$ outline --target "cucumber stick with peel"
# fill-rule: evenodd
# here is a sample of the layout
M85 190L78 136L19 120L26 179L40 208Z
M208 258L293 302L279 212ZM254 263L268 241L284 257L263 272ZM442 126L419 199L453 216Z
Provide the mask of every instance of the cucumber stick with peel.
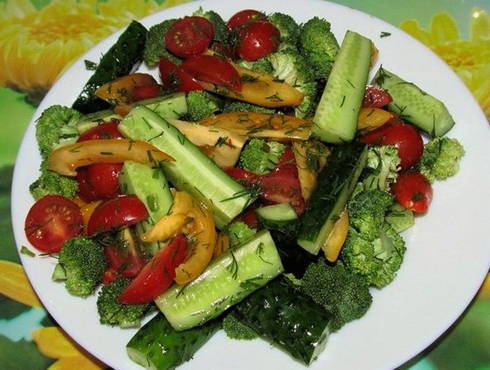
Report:
M155 302L175 330L184 330L201 325L218 316L231 306L239 302L251 293L263 286L283 272L283 266L274 242L269 232L265 230L258 233L246 243L229 251L212 261L200 276L186 285L175 285L160 296L156 298Z
M143 105L132 110L119 125L119 130L126 136L132 139L147 141L157 148L173 157L175 161L161 162L161 166L167 178L177 189L189 192L192 196L206 204L213 214L217 227L222 228L243 211L253 200L249 192L240 184L230 177L220 168L195 145L191 142L175 127L153 111Z
M365 91L371 61L372 41L352 31L347 31L331 72L328 78L327 83L315 113L312 130L313 135L323 141L331 143L340 143L352 141L356 134L358 117Z
M432 137L443 136L454 126L455 122L444 104L439 100L423 91L413 83L405 81L396 75L381 67L380 68L373 79L373 83L388 91L393 100L388 106L389 110L400 115L400 117L416 126Z

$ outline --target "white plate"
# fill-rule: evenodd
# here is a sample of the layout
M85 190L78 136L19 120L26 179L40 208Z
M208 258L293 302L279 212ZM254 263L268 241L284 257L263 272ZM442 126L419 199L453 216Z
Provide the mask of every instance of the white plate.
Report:
M165 19L189 15L200 6L217 11L226 19L239 10L252 7L266 12L281 11L292 15L300 22L315 16L324 17L332 23L332 29L341 42L346 29L352 29L372 39L380 50L379 61L388 69L413 82L445 102L457 123L450 136L458 138L468 151L462 162L460 172L456 177L434 185L434 197L429 214L418 219L415 226L407 236L407 250L404 263L395 281L383 290L373 292L374 302L368 313L362 319L347 325L338 333L331 335L326 349L310 369L384 369L393 368L408 360L428 346L454 322L470 302L488 270L490 258L489 228L490 224L490 131L484 115L470 93L452 71L427 48L396 28L376 18L346 7L321 1L276 0L272 1L244 0L229 2L214 0L202 3L194 2L149 16L142 21L148 27ZM125 345L137 330L125 330L99 325L94 296L85 300L70 296L63 285L51 282L51 273L56 261L51 258L32 258L21 255L22 262L33 286L47 309L59 324L83 347L115 369L135 369L140 368L130 361L125 352ZM300 369L304 367L282 352L261 341L229 341L223 333L218 333L181 369ZM34 119L30 125L20 148L14 175L12 197L12 216L17 246L28 245L23 229L24 219L33 201L27 188L37 177L40 160L35 139ZM44 109L53 104L71 105L91 73L84 68L84 59L95 61L112 45L120 31L94 47L67 71L52 88L34 115L36 119ZM389 37L379 38L382 31L392 33Z

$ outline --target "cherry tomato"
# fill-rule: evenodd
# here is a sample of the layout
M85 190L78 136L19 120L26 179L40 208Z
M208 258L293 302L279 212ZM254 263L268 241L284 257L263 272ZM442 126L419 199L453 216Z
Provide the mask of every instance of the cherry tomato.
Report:
M65 241L77 236L83 231L83 223L80 208L76 203L62 196L56 195L47 195L39 200L32 206L27 215L25 222L25 231L27 238L32 245L39 250L46 253L56 253L60 251Z
M159 85L155 84L153 85L149 85L136 87L134 91L133 92L133 101L137 101L154 98L160 95L161 91L161 87Z
M237 28L242 26L248 22L256 20L265 19L266 17L264 14L256 10L250 9L247 9L240 11L235 14L228 20L227 25L229 29L233 31Z
M392 191L398 203L405 208L418 213L423 213L427 211L432 200L433 191L429 181L421 173L415 172L403 172L398 175L396 183L392 187Z
M119 175L122 169L123 163L98 163L87 166L88 172L87 171L88 181L95 191L99 199L108 199L114 197L120 193L119 184Z
M87 233L89 236L100 232L105 232L125 226L129 226L137 223L147 218L149 216L145 206L136 196L130 195L125 195L116 198L110 199L101 203L94 211L87 225Z
M167 49L172 53L182 58L186 58L192 55L200 54L208 48L214 36L213 26L206 18L198 16L192 16L179 19L173 23L165 34L165 44Z
M78 196L85 202L89 203L100 199L99 198L98 195L93 187L90 182L88 176L88 166L82 167L77 170L77 174L76 179L78 183Z
M104 274L103 281L106 284L113 281L119 277L133 278L138 275L141 270L145 266L145 262L138 251L132 243L127 243L127 250L122 250L122 248L117 246L109 245L104 246L104 250L108 267Z
M209 55L197 55L188 58L181 64L181 68L190 75L198 80L224 86L232 90L241 91L241 80L238 71L228 62L220 58Z
M186 256L187 242L184 236L180 234L171 241L167 246L163 248L145 265L141 271L125 290L121 294L118 299L120 303L129 304L138 304L150 302L169 288L175 277L175 268L183 262Z
M86 131L79 136L78 142L90 140L105 139L112 139L123 138L123 135L119 132L118 128L119 120L113 120L115 121L105 122L100 124Z
M422 138L419 132L414 126L399 121L397 122L390 122L374 130L367 133L360 137L360 140L365 143L373 145L396 145L401 161L400 165L402 169L408 169L417 164L422 156L424 147Z
M392 98L388 92L380 87L376 86L368 86L366 89L362 105L363 107L380 108L385 106L392 102Z
M196 90L203 90L203 87L190 75L181 68L166 58L162 57L160 58L159 67L160 75L163 85L165 88L173 91L188 92Z
M256 213L255 210L257 209L258 205L257 203L252 204L247 210L235 219L235 221L239 221L243 222L252 228L257 228L259 224L258 218Z
M225 171L228 175L236 180L237 180L245 186L250 186L258 182L258 180L260 176L256 174L246 170L239 168L232 167L230 168L225 169Z
M276 27L271 23L261 19L260 21L256 21L245 24L238 32L238 41L237 54L243 59L249 61L255 61L277 50L280 43L280 33Z

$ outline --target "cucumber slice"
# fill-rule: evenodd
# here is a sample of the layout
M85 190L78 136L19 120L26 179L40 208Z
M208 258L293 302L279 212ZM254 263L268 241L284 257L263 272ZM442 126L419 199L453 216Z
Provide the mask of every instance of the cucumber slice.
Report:
M119 181L122 192L126 194L134 194L144 203L149 215L148 219L137 224L136 229L139 236L148 230L159 220L168 213L173 203L173 198L164 174L160 168L153 169L146 165L132 161L126 161L119 176ZM143 243L146 252L153 256L161 247L162 243Z
M252 200L250 193L240 184L231 178L197 147L191 142L176 128L154 112L144 106L140 106L132 110L119 125L119 130L126 136L136 140L146 140L175 159L173 162L162 162L162 167L168 179L180 190L185 190L206 204L212 212L217 226L221 229L225 226L248 206Z
M388 105L388 109L398 114L403 119L413 124L425 132L432 137L443 136L454 126L455 122L444 104L439 100L422 90L413 83L405 81L396 75L380 67L373 80L373 84L377 85L388 91L394 101Z
M371 59L372 41L352 31L347 31L336 59L320 101L317 107L313 121L312 134L323 141L331 143L340 143L352 141L356 134L358 116L361 106L366 86Z
M219 321L212 321L200 327L181 332L175 331L162 314L158 314L135 334L128 343L126 347L128 355L134 362L148 369L156 369L160 370L173 369L177 366L191 359L195 352L207 342L211 337L220 327Z
M262 224L264 228L271 230L276 230L287 233L289 229L294 229L298 221L298 217L293 207L288 203L283 203L257 208L255 211L261 224Z
M256 235L246 243L229 251L213 261L198 278L186 285L182 286L175 285L154 301L176 330L185 330L202 324L218 316L227 309L283 272L283 267L274 242L269 232L265 230Z
M310 253L317 254L321 247L325 243L328 236L351 194L366 163L367 157L367 146L357 141L347 144L340 145L335 147L329 157L326 165L320 173L318 177L318 185L311 197L309 207L303 217L303 220L298 237L298 244Z
M287 351L295 358L309 365L324 350L329 330L330 316L323 308L308 297L300 293L287 277L282 276L252 294L236 306L233 312L239 321L251 328L260 336L271 341Z

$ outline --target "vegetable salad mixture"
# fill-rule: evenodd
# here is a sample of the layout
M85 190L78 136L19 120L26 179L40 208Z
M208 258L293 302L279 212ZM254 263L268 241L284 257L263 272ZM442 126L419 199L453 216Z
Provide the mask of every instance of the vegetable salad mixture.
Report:
M370 288L382 288L394 280L407 248L400 233L414 225L414 215L428 213L432 197L432 183L455 175L464 150L457 140L444 136L455 123L442 102L382 67L368 85L368 74L379 53L371 40L349 30L341 41L336 39L327 20L316 17L300 25L289 15L278 13L268 14L249 9L238 12L226 22L217 13L200 9L188 17L164 20L148 29L134 20L100 61L72 107L52 106L44 111L35 126L42 160L39 177L29 188L36 201L25 218L27 240L40 252L59 257L51 278L64 284L69 294L83 298L96 293L100 323L124 328L140 326L141 319L153 311L159 312L126 345L130 359L147 368L170 369L188 360L218 330L222 328L231 339L265 338L308 366L324 349L327 336L367 313L372 301ZM142 61L150 68L159 68L160 79L132 70Z

